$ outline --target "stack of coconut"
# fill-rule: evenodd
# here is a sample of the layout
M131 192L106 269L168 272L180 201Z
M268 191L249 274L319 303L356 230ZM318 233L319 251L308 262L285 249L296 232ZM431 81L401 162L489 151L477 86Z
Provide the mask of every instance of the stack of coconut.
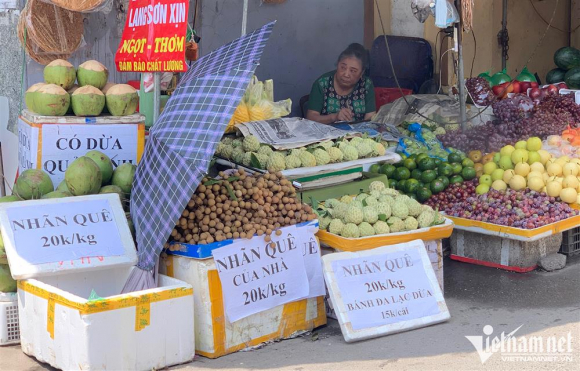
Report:
M49 63L44 69L44 83L38 83L31 86L25 94L25 101L29 111L45 116L62 116L68 113L83 117L88 116L98 116L106 110L113 116L124 116L134 114L139 101L136 89L129 85L108 83L108 69L98 61L92 60L83 63L77 69L66 60L58 59Z

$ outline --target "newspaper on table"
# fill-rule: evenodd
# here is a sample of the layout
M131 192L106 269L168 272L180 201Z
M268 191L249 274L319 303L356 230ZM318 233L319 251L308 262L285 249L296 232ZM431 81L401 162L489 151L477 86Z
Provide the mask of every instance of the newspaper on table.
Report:
M371 122L390 124L398 126L405 122L415 122L422 123L429 122L423 116L427 117L431 120L447 124L457 124L460 120L460 111L459 102L455 99L446 95L428 94L423 94L419 95L409 95L398 99L390 103L383 105L373 118ZM493 112L491 108L486 109L482 114L476 115L485 108L479 109L472 105L467 112L467 118L472 117L471 122L474 125L480 125L493 120Z
M270 120L258 121L243 123L236 126L244 136L253 135L257 137L261 143L268 144L277 149L282 150L303 147L315 143L335 139L346 136L353 136L358 133L339 129L329 125L322 124L302 118L280 118Z

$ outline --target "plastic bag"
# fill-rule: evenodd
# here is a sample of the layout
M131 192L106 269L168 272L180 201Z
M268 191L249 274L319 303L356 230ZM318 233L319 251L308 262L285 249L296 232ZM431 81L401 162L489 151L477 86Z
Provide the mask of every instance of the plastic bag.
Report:
M424 23L427 18L431 15L435 16L434 9L434 0L411 0L411 8L414 16L419 22Z
M454 23L459 22L459 15L456 9L451 0L435 0L435 23L436 27L441 28L445 28L454 24Z
M61 8L76 12L88 13L97 12L109 13L113 8L113 0L42 0L40 1L53 4Z
M173 77L173 72L163 72L160 79L160 91L166 91ZM152 92L154 88L154 77L153 73L145 73L144 80L143 78L144 90L146 92Z

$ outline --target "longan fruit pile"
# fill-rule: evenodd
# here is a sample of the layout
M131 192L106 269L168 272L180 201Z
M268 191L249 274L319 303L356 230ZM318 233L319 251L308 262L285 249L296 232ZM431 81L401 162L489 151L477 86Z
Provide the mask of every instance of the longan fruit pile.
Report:
M225 173L220 173L221 180L212 180L204 178L193 195L172 232L169 241L200 245L232 239L244 238L250 239L255 235L264 237L266 242L270 242L272 233L280 234L279 228L312 220L317 218L311 207L300 202L296 197L296 192L291 182L282 176L281 172L249 175L245 173L243 169L239 169L232 175L226 178Z

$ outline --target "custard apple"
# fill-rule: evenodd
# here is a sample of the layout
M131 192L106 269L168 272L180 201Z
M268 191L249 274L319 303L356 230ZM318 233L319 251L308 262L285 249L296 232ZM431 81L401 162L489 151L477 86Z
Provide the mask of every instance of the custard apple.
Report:
M342 203L349 204L353 201L353 197L352 197L348 195L344 195L346 196L342 196L340 200Z
M346 238L358 238L360 237L360 233L359 229L357 225L352 223L348 223L342 228L341 235L342 236Z
M243 145L243 143L241 139L234 139L231 144L233 148L234 146L235 148L239 147L241 148Z
M376 235L386 234L390 233L390 229L387 223L383 221L378 221L373 225L375 232Z
M243 149L247 152L257 152L260 148L260 143L257 137L252 135L249 135L244 138L242 143Z
M395 203L391 206L392 215L401 219L405 218L409 215L409 211L407 206L405 202L396 200L395 199Z
M340 201L334 198L329 198L331 199L327 199L324 203L326 207L330 208L334 208Z
M434 212L435 214L435 220L433 224L438 225L445 223L445 217L441 214L438 212Z
M350 204L351 206L355 206L361 209L362 211L363 205L362 201L358 200L354 199L356 200L353 200Z
M435 218L435 212L431 210L427 210L422 212L419 216L417 220L420 228L427 228L431 226L434 222Z
M355 197L355 200L362 201L368 197L370 196L366 193L361 193L359 194Z
M242 163L245 154L244 150L240 147L235 147L233 151L232 150L232 155L231 157L234 162L238 163Z
M391 196L395 196L399 195L398 191L397 191L394 189L388 188L386 188L380 192L384 195Z
M341 150L335 147L330 147L332 148L328 148L327 151L330 157L330 162L333 163L338 163L342 161L343 159L343 154Z
M433 132L433 134L438 135L445 135L446 133L445 129L442 127L437 127Z
M390 205L392 205L394 203L394 199L390 196L385 195L381 195L378 199L379 203L386 203Z
M251 165L252 155L252 154L256 154L253 152L245 152L243 156L242 163L243 165L248 167Z
M299 156L302 164L305 167L313 167L317 165L316 159L314 155L306 151L302 151Z
M400 218L396 217L392 217L387 220L387 224L389 225L390 231L392 233L396 233L401 232L405 229L405 224Z
M378 200L374 197L372 196L370 196L366 198L365 197L364 202L365 202L367 206L376 206L378 204Z
M355 145L359 143L363 142L363 138L359 137L353 137L352 139L351 137L350 143L351 145Z
M356 206L350 205L347 209L344 218L345 222L348 223L360 224L363 220L363 213L362 209Z
M340 148L343 153L343 159L346 161L353 161L358 159L359 157L357 149L354 146L350 145L346 145L341 148Z
M366 222L363 222L358 226L359 230L360 237L373 236L375 233L374 229L372 225Z
M370 191L370 195L377 199L378 200L381 196L381 195L380 191L374 190L372 191Z
M317 146L321 146L327 150L332 147L333 147L334 143L333 141L329 140L327 141L321 142L317 144Z
M344 227L344 226L343 222L339 219L333 219L330 223L328 227L328 231L333 234L340 235Z
M223 137L221 141L224 145L231 145L233 140L233 138L231 137Z
M374 181L369 184L369 191L371 192L376 191L380 192L386 189L386 187L384 183L380 181Z
M275 153L271 156L270 156L267 162L267 166L266 167L268 171L272 173L280 171L285 170L286 166L285 161L285 156L279 153Z
M258 153L256 156L258 160L260 166L258 167L261 169L266 169L267 163L271 155L270 156L268 155Z
M344 203L340 202L336 204L332 210L332 214L334 218L344 219L348 205Z
M302 165L299 157L294 155L288 155L290 156L286 156L285 159L286 169L292 169L301 167L301 165Z
M262 145L257 152L259 154L263 154L269 156L274 152L272 148L266 145Z
M300 157L300 155L303 151L303 149L291 149L290 151L290 155L295 155L299 157Z
M318 166L327 165L330 161L330 157L327 151L319 148L315 150L314 150L313 154L315 158L316 164Z
M370 155L372 150L370 146L366 142L362 141L364 142L357 143L356 148L358 155L359 158L364 158Z
M387 218L391 217L391 208L389 204L385 203L379 203L376 207L377 214L380 215L385 215L386 219Z
M405 222L405 230L408 231L416 230L418 227L418 222L414 217L410 216L406 218L404 222Z
M386 152L386 149L384 145L380 143L375 143L373 153L377 156L384 156Z
M421 214L422 210L422 205L417 201L413 199L409 199L406 203L407 206L409 211L409 215L413 217L417 217Z
M332 220L332 218L326 216L324 217L320 217L319 220L319 228L325 230L327 229Z
M363 208L363 218L364 222L371 223L371 224L375 223L378 219L378 214L376 209L372 206L367 206Z

